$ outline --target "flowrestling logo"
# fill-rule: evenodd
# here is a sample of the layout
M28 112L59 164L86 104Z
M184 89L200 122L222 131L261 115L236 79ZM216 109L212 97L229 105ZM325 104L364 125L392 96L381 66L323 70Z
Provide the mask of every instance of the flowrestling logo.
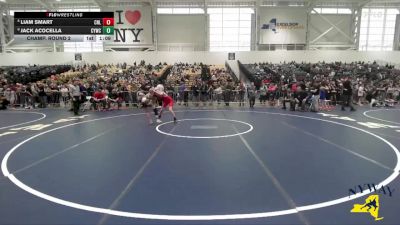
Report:
M270 23L264 24L262 25L261 29L266 30L270 30L274 32L274 33L278 33L279 30L289 30L300 29L304 29L305 26L304 25L297 22L282 22L278 23L276 18L272 18L269 22Z

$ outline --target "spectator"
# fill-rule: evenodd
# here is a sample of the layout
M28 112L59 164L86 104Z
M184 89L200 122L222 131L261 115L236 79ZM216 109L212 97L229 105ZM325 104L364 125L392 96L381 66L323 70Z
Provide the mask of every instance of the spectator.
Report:
M345 107L349 106L351 111L355 111L354 107L353 106L352 93L352 88L351 81L346 77L344 80L343 84L342 105L341 110L344 111L345 111Z
M9 105L9 102L6 97L2 96L0 96L0 110L6 110L8 105Z
M253 82L247 87L248 98L249 100L249 104L250 108L254 108L256 95L256 88Z
M77 79L75 79L73 83L69 85L70 95L72 100L73 112L75 116L77 116L79 111L79 109L81 102L81 97L82 95L80 87L80 81Z
M47 95L45 91L45 86L42 84L41 83L38 87L39 104L39 108L46 108L47 104Z
M69 90L67 86L68 85L63 85L61 89L60 90L61 92L62 102L64 106L65 107L66 107L69 100Z
M358 105L361 106L362 106L362 102L364 101L364 93L365 95L364 85L361 83L360 82L357 93L358 97Z

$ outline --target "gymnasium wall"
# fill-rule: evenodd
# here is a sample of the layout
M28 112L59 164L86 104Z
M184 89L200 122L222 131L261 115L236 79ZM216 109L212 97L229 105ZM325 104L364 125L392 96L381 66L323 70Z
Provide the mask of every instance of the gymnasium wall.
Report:
M351 15L346 14L332 15L322 15L344 32L347 36L352 37L351 27L352 21ZM312 41L316 38L322 33L332 27L329 23L325 21L318 15L312 13L310 24L310 41ZM319 39L313 44L322 43L329 43L333 41L338 42L344 42L349 43L349 40L335 29L333 29L325 35Z
M285 61L310 62L327 61L325 62L340 61L344 62L363 61L371 61L378 60L381 62L390 62L393 64L400 62L400 51L386 52L368 52L346 51L257 51L255 52L236 52L236 59L244 63L251 63L263 61L277 63ZM146 62L154 64L161 62L173 63L178 62L186 62L190 63L197 62L202 62L208 64L225 64L229 53L223 52L105 52L103 53L82 53L83 60L88 63L97 63L106 64L127 62L131 64L135 61L145 60ZM41 65L56 64L70 64L74 63L74 53L15 53L13 54L0 54L0 66L37 64Z
M206 50L205 43L207 39L206 24L207 24L205 15L165 15L159 14L157 18L158 51L202 51Z

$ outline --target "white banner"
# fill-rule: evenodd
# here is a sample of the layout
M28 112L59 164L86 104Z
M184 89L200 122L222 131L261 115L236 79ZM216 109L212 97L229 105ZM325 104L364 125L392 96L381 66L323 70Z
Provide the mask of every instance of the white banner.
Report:
M293 7L293 9L283 8L265 8L260 10L260 27L257 29L260 29L260 44L304 44L306 41L306 22L307 20L306 9L298 7Z
M114 44L145 45L153 45L152 28L152 20L151 7L137 7L133 8L120 9L110 8L103 11L114 11Z

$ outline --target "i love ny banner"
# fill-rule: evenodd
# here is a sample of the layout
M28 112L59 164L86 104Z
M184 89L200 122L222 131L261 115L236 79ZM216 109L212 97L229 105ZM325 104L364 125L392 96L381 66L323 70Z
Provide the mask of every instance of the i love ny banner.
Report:
M114 11L114 43L134 45L153 45L152 28L152 22L151 7L134 7L136 8L114 9L107 9L106 11Z

